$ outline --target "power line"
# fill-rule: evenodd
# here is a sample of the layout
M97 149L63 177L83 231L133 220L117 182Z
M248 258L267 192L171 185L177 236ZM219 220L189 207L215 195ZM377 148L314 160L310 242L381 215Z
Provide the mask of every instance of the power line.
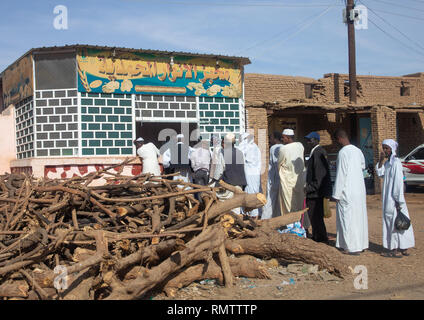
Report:
M380 27L374 22L369 18L368 19L372 24L389 37L394 40L400 43L404 46L414 51L420 55L424 57L424 53L421 52L412 47L411 47L389 33L384 30Z
M129 0L132 1L153 2L155 4L166 4L187 5L191 5L210 6L208 7L217 6L228 6L251 7L290 7L297 8L320 7L326 7L331 4L320 3L322 4L305 4L307 3L302 4L276 3L270 2L266 3L260 2L255 3L253 2L242 2L238 3L224 2L212 2L208 1L202 2L175 1L162 1L140 0Z
M415 44L417 46L424 50L424 47L419 43L412 39L403 32L393 25L387 21L375 12L371 7L367 6L366 6L371 12L387 24L393 28L403 36L411 42ZM361 3L365 5L366 4L359 0Z
M276 42L276 43L268 48L264 49L266 50L268 50L271 48L281 44L290 39L307 28L320 18L322 16L326 14L331 8L335 6L335 4L332 4L308 23L309 24L305 24L293 33L289 35L284 39L281 41ZM265 51L258 55L257 54L256 58L261 56L267 51Z
M401 14L391 12L383 10L378 9L374 9L375 11L384 13L398 16L414 19L424 21L424 19L422 18L412 16Z
M317 16L317 14L313 14L315 15L312 15L307 18L294 26L292 26L288 28L283 31L276 34L271 37L264 40L260 41L249 47L245 49L239 51L239 52L243 52L248 51L256 47L260 46L265 43L273 40L277 38L281 35L293 29L294 28L301 27L306 24L306 23L312 19Z
M386 4L393 6L395 6L399 8L405 8L411 10L417 11L424 12L424 10L422 9L415 8L407 6L401 5L397 3L390 2L382 0L372 0L370 1L374 1Z

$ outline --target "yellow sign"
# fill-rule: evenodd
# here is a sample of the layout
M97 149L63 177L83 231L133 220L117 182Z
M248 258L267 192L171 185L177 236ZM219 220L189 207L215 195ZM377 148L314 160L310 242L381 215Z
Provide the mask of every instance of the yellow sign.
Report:
M77 57L78 69L78 81L79 91L86 92L109 93L137 93L175 95L202 96L239 98L242 93L242 85L241 70L235 67L231 61L219 61L209 58L178 56L172 58L165 56L128 52L115 54L111 51L101 51L89 49L79 50Z

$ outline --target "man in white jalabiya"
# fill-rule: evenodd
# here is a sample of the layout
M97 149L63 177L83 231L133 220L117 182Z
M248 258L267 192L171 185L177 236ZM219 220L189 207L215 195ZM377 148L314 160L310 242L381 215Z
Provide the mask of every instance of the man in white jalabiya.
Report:
M281 215L279 203L279 195L280 181L278 165L279 148L284 145L281 143L282 135L280 131L276 131L270 137L270 142L272 145L269 152L269 167L268 171L267 192L267 202L263 209L261 219L267 219Z
M184 142L184 134L179 134L175 137L177 138L177 142L171 140L170 148L165 151L163 155L163 164L164 168L168 168L172 173L179 172L179 175L174 176L173 180L181 179L185 182L191 182L191 177L190 156L193 149L189 145Z
M223 149L222 145L222 141L220 137L217 135L212 135L212 146L213 148L211 158L210 170L210 174L211 184L212 182L214 186L215 185L217 181L221 178L223 174L224 164L224 159L222 155L221 154Z
M343 250L343 254L358 255L369 246L368 233L368 225L366 201L366 191L363 173L365 166L365 159L361 150L351 144L346 132L341 129L337 129L334 135L335 140L343 147L338 153L337 162L337 170L335 183L334 185L332 198L337 201L336 212L336 226L337 230L336 247Z
M403 214L409 218L409 214L404 197L403 184L403 177L402 164L396 154L398 143L391 139L385 139L382 144L383 151L380 154L379 162L376 166L376 171L379 177L384 177L382 193L383 209L383 214L382 218L383 224L383 247L387 249L387 252L382 253L383 256L400 258L404 255L410 255L407 251L408 248L414 247L415 243L412 224L408 230L400 231L395 229L395 220L397 215L397 211L396 207L398 206Z
M244 167L247 185L244 191L247 193L252 194L261 192L261 153L259 148L254 142L254 135L247 133L242 133L240 136L241 143L240 141L238 148L243 153L244 161ZM248 214L253 217L258 217L262 210L254 209L249 212Z
M305 189L306 174L304 164L304 148L301 142L294 142L294 131L291 129L285 129L282 134L283 145L279 149L278 167L279 169L280 185L279 198L281 215L302 210L304 205L305 197L304 187ZM303 217L307 219L307 213Z
M140 158L142 162L142 173L150 173L156 176L162 175L161 174L158 157L160 157L160 152L154 144L150 143L144 144L144 139L140 137L134 141L135 147L136 145L137 154Z

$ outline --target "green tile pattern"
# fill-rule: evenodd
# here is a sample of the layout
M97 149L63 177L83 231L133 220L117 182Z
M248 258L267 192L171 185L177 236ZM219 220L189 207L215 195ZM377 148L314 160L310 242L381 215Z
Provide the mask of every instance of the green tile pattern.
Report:
M93 98L81 98L81 104L82 152L82 156L96 155L100 156L105 155L133 155L132 140L132 124L133 120L132 113L132 102L131 95L102 94L90 93L89 97Z
M208 140L211 138L211 134L216 134L223 136L230 131L236 134L236 135L244 131L244 126L242 125L244 122L244 107L241 100L234 98L223 98L203 97L199 97L199 108L200 128L200 132L203 138Z

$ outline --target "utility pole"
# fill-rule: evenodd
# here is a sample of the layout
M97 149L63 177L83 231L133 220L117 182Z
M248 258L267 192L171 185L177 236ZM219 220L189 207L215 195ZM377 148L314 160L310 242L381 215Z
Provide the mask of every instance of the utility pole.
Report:
M350 98L350 103L357 103L357 90L356 69L355 36L354 19L350 19L355 15L351 15L351 11L353 10L354 6L354 0L347 0L346 12L347 18L348 37L349 71L349 76Z

